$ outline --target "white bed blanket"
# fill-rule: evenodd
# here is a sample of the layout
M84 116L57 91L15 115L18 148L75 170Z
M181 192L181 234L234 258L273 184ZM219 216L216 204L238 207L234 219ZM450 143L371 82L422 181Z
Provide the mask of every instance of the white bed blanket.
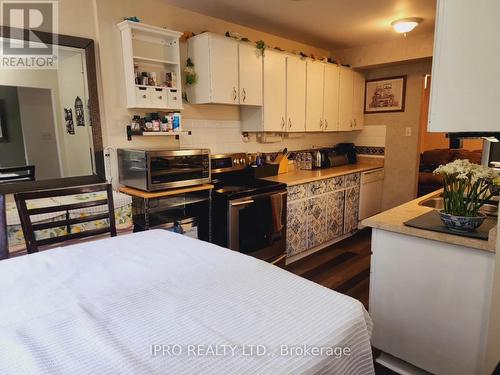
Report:
M259 260L223 248L167 231L155 230L54 249L0 262L0 374L319 374L374 374L370 343L372 323L361 303Z

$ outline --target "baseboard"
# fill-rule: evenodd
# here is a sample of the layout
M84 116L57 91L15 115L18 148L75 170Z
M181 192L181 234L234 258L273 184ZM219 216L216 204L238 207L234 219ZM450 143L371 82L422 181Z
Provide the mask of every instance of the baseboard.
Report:
M398 358L386 353L383 352L374 360L379 364L401 375L432 375L432 374L413 365Z

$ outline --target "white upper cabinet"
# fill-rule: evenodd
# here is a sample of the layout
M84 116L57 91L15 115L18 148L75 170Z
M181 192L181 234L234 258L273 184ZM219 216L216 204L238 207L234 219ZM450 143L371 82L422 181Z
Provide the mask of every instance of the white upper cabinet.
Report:
M226 37L212 35L209 39L210 56L211 90L212 102L224 104L239 104L238 85L238 44L234 41ZM195 64L195 70L196 68L196 61Z
M332 64L324 64L324 85L323 126L324 131L337 131L339 127L339 66Z
M324 82L325 75L324 74L324 63L317 61L307 61L307 74L306 97L306 130L314 132L317 131L323 131L323 126Z
M265 131L286 131L286 55L270 50L265 52L263 72L264 87L263 98L263 123Z
M353 129L353 100L354 80L354 76L353 71L349 68L341 66L340 68L339 101L339 131L348 131Z
M213 103L228 104L239 104L238 65L238 43L235 41L226 37L208 33L204 33L188 39L188 56L193 62L195 71L198 76L198 81L193 85L189 86L186 90L189 102L195 104Z
M305 132L306 116L306 62L298 57L292 56L288 56L286 59L286 85L287 89L286 93L287 103L287 122L286 124L288 132Z
M208 103L244 105L262 105L262 57L254 46L246 44L224 36L210 33L203 33L188 39L188 56L192 61L198 77L198 82L187 89L188 101L193 104L203 104Z
M241 43L238 45L239 51L239 103L245 105L254 105L258 106L262 105L262 76L263 72L262 59L262 53L254 45L246 43Z
M438 0L435 35L432 75L430 108L428 129L432 132L445 132L500 131L500 23L498 19L500 14L500 0Z
M182 91L180 63L179 38L183 33L145 24L129 21L123 21L117 25L121 32L125 87L127 103L127 108L170 109L182 109Z
M353 127L354 130L361 130L364 126L364 112L365 90L365 77L361 73L353 70L353 100L352 105Z

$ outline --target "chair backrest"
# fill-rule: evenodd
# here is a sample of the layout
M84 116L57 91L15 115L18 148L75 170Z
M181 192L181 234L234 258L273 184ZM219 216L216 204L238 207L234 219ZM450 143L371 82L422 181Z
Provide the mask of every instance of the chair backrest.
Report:
M0 183L5 182L31 181L35 180L35 165L28 165L26 166L12 167L0 168Z
M116 236L116 228L112 188L110 184L98 184L85 186L29 192L18 193L14 194L28 253L37 252L39 246L49 245L75 239L79 239L103 234L109 232L111 236ZM26 201L37 199L58 197L81 194L101 192L106 191L106 198L88 201L37 208L28 208ZM83 230L72 234L70 229L71 225L107 219L110 225L93 229ZM68 228L68 233L61 235L37 240L34 232L57 227L64 227ZM75 218L71 218L70 211L80 209L98 206L107 205L107 212L85 215L80 215ZM33 223L31 219L32 215L48 214L65 212L65 219L53 221L46 221L39 223Z

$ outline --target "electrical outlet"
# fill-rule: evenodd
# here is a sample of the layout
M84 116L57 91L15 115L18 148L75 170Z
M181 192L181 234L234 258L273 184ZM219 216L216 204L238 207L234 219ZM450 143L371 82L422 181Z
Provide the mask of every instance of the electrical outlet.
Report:
M410 137L412 134L412 128L410 127L406 127L405 130L405 136Z

